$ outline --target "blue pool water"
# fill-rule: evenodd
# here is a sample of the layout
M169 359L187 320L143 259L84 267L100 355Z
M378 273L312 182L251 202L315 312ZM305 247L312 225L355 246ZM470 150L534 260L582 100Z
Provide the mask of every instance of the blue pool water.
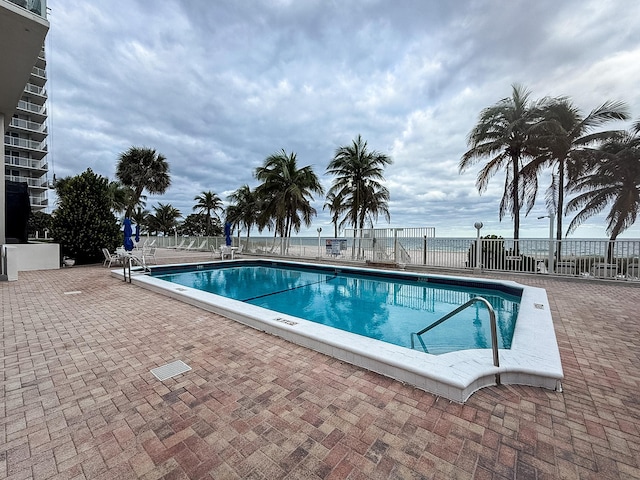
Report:
M454 284L440 283L432 278L413 276L395 272L382 272L375 274L366 269L358 273L334 268L285 266L274 263L266 264L261 262L236 264L232 263L226 265L219 263L194 266L173 271L161 268L155 269L153 276L177 284L194 288L390 343L411 348L411 333L419 331L475 296L482 296L490 302L496 313L499 348L510 348L519 307L520 293L516 288L499 290L472 280L464 284L458 281ZM476 348L492 348L488 311L477 303L421 336L428 353L436 354ZM423 346L418 344L415 349L423 350Z

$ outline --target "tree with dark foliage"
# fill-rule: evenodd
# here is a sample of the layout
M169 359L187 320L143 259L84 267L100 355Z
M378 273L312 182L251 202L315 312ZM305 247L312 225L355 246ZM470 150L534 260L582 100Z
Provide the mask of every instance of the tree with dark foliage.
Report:
M60 244L61 254L75 259L77 264L97 263L103 258L102 248L113 250L122 243L123 237L116 219L110 208L109 195L109 183L108 179L94 173L90 168L83 173L74 177L69 177L57 183L56 190L58 197L58 206L52 216L52 237Z

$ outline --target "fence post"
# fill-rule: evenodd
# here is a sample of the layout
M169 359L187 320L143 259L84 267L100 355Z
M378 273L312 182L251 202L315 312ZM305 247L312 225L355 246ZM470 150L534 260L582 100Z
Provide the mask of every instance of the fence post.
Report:
M426 234L423 238L423 265L426 265L427 253L427 238Z

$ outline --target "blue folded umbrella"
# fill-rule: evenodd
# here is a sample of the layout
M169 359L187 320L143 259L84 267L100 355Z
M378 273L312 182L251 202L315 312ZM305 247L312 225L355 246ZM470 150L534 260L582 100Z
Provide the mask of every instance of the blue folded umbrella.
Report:
M227 222L228 223L225 223L224 231L225 235L225 241L227 246L231 246L232 245L231 232L231 224Z
M132 231L131 222L129 218L125 218L124 223L124 244L123 244L126 251L132 251L134 247L133 240L131 239L132 233Z

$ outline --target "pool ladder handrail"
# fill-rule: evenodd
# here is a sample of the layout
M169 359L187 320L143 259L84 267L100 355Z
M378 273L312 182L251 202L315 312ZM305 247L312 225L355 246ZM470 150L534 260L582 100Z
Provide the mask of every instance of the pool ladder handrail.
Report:
M426 351L426 347L421 339L421 335L442 323L468 307L478 302L484 304L488 310L490 319L490 326L492 341L493 361L494 367L499 367L497 332L495 311L489 301L482 297L478 296L473 298L420 331L411 333L411 348L414 349L414 335L419 339ZM497 385L500 385L500 374L496 372L495 377Z

